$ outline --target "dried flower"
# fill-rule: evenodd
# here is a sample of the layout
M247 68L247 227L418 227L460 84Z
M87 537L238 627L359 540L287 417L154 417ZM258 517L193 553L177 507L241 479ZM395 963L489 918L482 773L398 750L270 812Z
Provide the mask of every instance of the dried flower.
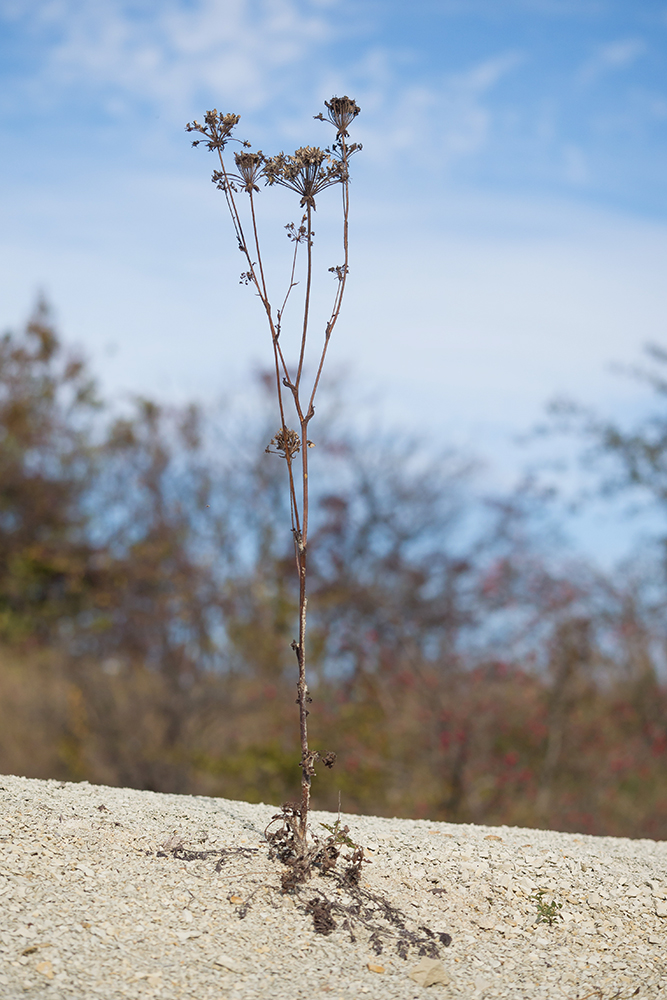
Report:
M304 223L308 217L304 215L298 228L298 230L294 222L286 224L284 228L287 232L287 236L290 241L294 243L301 243L305 242L308 236L308 231ZM310 237L314 236L314 232L310 231Z
M279 154L266 160L263 173L269 185L278 184L288 188L301 195L300 207L309 206L315 209L315 196L328 187L347 179L347 166L342 162L333 158L328 151L315 147L306 146L297 149L293 155Z
M214 170L211 179L218 189L224 192L229 191L236 191L237 189L232 180L222 170Z
M272 446L277 450L273 453L279 453L286 457L292 458L300 451L301 445L301 441L298 433L292 429L286 428L282 428L272 439L266 450L269 454L272 452Z
M355 101L345 96L341 98L333 96L330 101L325 101L325 105L327 109L327 114L326 119L321 113L313 117L318 120L331 122L337 128L337 138L348 137L347 128L360 112L361 110Z
M234 159L239 172L238 179L246 192L259 191L257 183L262 173L262 169L265 159L261 151L254 153L245 151L236 153Z
M196 131L205 136L208 140L206 144L209 150L223 149L227 142L233 138L232 133L234 128L240 120L240 115L230 114L222 115L214 109L205 113L205 124L200 124L196 120L186 125L185 129L189 132ZM204 140L194 140L192 145L197 146Z
M329 268L328 271L335 274L339 282L342 282L344 277L349 273L349 268L346 264L334 266Z

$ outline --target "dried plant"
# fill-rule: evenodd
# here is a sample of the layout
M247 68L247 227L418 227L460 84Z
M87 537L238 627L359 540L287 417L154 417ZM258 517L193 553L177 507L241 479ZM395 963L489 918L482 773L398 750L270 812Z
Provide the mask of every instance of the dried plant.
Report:
M301 752L301 802L285 806L285 821L301 854L305 859L311 784L318 759L331 768L336 760L332 751L323 756L309 748L307 723L310 698L306 669L307 565L309 518L309 486L308 451L313 444L308 437L308 427L315 414L315 401L332 334L339 318L349 271L349 159L362 146L348 142L348 128L361 111L356 102L346 96L325 102L326 116L320 113L315 119L332 124L336 140L327 148L302 146L293 153L266 157L261 150L254 152L246 140L233 155L233 166L225 155L229 142L240 142L233 134L240 116L207 111L202 125L195 120L185 128L204 137L193 141L194 147L202 143L216 153L220 162L211 179L225 196L239 250L244 255L247 268L241 275L241 283L253 286L263 306L271 336L280 427L265 451L285 459L289 486L292 531L299 586L299 614L298 637L291 644L298 662L297 702L299 709ZM325 324L323 341L317 348L312 379L306 377L307 349L310 329L313 277L313 216L320 193L337 185L342 193L342 262L328 268L336 283L331 311ZM298 223L290 222L284 227L291 246L291 267L288 285L276 308L271 300L259 233L255 202L262 181L268 187L281 186L297 194L303 212ZM287 307L295 297L297 267L305 253L305 280L298 321L297 362L289 365L283 345L283 326ZM289 411L298 423L298 431L289 426ZM242 195L248 196L243 210L240 203Z

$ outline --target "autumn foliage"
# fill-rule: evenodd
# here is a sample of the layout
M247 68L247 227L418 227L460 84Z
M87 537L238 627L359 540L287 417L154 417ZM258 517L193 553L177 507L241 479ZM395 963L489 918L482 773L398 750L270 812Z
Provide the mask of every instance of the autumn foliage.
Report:
M277 803L294 796L300 781L298 734L294 727L295 665L291 648L298 608L290 540L281 528L286 504L280 466L265 455L270 426L239 432L227 419L139 400L119 416L101 404L84 363L63 348L42 306L22 333L4 335L0 350L0 771ZM310 650L315 706L310 725L316 745L336 747L339 763L314 786L314 807L337 808L339 791L344 810L656 838L667 837L667 689L662 675L665 585L660 558L610 574L563 555L543 540L533 498L521 493L491 500L477 494L472 468L453 453L436 458L395 437L359 438L331 424L313 454L321 487L312 500Z

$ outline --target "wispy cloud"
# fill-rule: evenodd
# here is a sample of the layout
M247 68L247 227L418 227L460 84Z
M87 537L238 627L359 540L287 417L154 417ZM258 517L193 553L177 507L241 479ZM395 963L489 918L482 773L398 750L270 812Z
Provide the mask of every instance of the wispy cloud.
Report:
M290 87L303 63L316 62L317 54L336 34L333 21L337 0L199 0L186 4L177 0L162 0L158 4L123 0L33 0L4 0L0 5L0 14L5 20L22 21L33 36L39 39L45 52L39 77L50 88L69 89L83 84L90 90L110 90L133 100L155 103L163 113L170 111L182 116L183 110L201 92L213 92L255 109Z
M389 151L397 156L412 148L418 157L427 153L437 156L442 167L459 157L478 151L485 145L492 123L492 114L486 99L500 82L524 60L522 54L517 52L501 53L488 59L474 62L462 71L448 75L435 82L405 84L405 66L394 67L392 53L376 52L356 70L362 84L359 91L360 98L371 112L372 128L366 123L360 123L370 155L374 152L386 159Z
M601 46L583 65L578 74L579 82L588 83L594 82L607 73L628 68L646 51L646 46L643 40L635 38L618 40Z
M551 17L588 17L608 12L610 6L608 0L501 0L465 0L436 0L437 14L453 16L487 16L495 19L517 13L526 13Z

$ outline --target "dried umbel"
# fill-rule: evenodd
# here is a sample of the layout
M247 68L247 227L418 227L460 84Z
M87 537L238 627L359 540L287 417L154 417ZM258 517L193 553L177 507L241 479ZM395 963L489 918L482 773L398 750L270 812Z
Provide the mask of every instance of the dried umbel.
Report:
M269 185L277 184L292 190L301 196L300 206L315 208L315 197L323 190L347 178L347 164L334 158L329 151L314 147L307 146L298 149L291 155L279 154L267 160L264 169L264 174Z
M248 193L252 191L259 191L258 183L263 173L263 169L265 160L261 150L255 153L244 150L240 152L235 153L234 159L238 172L238 178L242 185L244 191Z
M267 453L276 453L280 454L284 457L294 458L300 450L301 446L301 441L298 433L292 429L287 428L283 428L273 437L269 445L266 449Z
M306 590L309 513L309 484L308 451L313 445L308 436L308 427L315 414L314 404L332 334L339 317L349 270L349 159L362 146L348 143L348 127L361 111L356 103L346 96L325 102L327 114L314 117L335 127L336 137L330 148L304 145L291 154L280 153L268 158L244 141L229 165L224 156L228 142L241 142L232 135L240 116L208 111L203 124L193 121L185 128L204 137L194 141L195 147L203 142L218 155L219 165L211 178L225 196L239 250L246 259L240 282L253 288L261 303L268 322L273 353L280 425L266 451L280 456L286 463L290 500L291 528L299 587L299 636L290 643L298 662L297 698L301 748L301 801L285 819L284 833L292 850L293 878L310 870L307 841L310 788L316 759L331 767L335 761L335 753L321 755L309 748L307 721L311 700L306 677ZM314 231L311 223L317 197L333 185L342 188L342 262L328 269L337 278L332 307L318 343L310 384L306 377L306 357L311 318ZM255 202L263 180L264 186L285 188L298 195L302 214L298 222L291 221L285 227L290 244L291 266L288 286L276 307L271 300L267 273L260 241ZM286 309L292 310L297 288L304 294L297 323L297 359L294 365L288 364L283 344ZM242 211L237 199L240 192L247 196L247 213ZM303 276L297 280L298 267L305 256Z
M231 138L233 130L240 120L240 115L231 114L221 115L215 109L206 112L203 126L195 120L186 125L186 131L191 132L196 131L205 136L207 140L206 145L209 150L222 150ZM205 140L194 140L191 144L195 147Z
M321 113L314 117L318 120L331 122L337 128L337 138L347 138L349 134L347 128L357 116L361 110L354 100L345 96L341 98L332 97L331 101L325 101L325 105L327 109L327 114L326 119Z

